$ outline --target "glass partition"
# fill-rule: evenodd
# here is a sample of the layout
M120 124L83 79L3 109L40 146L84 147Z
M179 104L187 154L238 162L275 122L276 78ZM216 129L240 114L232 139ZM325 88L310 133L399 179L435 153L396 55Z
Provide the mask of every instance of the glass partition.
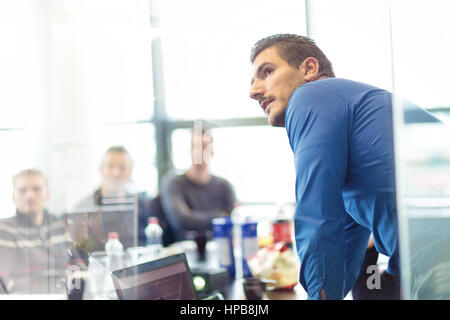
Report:
M450 130L448 126L448 117L450 113L450 95L447 84L447 75L450 71L448 60L450 53L450 40L444 31L450 29L450 4L446 1L391 1L391 15L394 85L395 101L394 108L396 149L398 205L400 236L400 249L403 299L450 299ZM409 107L404 103L405 99L435 115L435 119L425 112L418 113L413 117L408 116Z
M144 215L138 220L138 202L144 207L157 191L156 152L153 123L149 123L153 114L153 88L149 0L27 1L0 1L0 39L4 47L0 53L0 83L4 89L0 99L0 144L2 148L2 166L0 173L0 293L23 294L45 294L44 299L52 298L47 294L56 294L66 300L66 276L84 268L79 259L87 258L68 254L76 239L71 229L88 223L99 220L103 237L95 250L102 250L108 232L117 231L125 249L143 244L143 228L147 222ZM110 146L123 147L129 153L132 170L125 179L116 176L117 167L111 165L109 179L121 184L120 202L116 197L100 197L102 201L89 207L78 207L90 195L94 200L100 190L105 193L105 174L102 168L106 151ZM90 234L89 241L100 236ZM86 247L89 243L75 241Z
M267 126L249 126L247 127L217 128L210 131L214 139L214 154L210 164L211 172L227 179L233 186L239 201L246 203L265 203L270 204L295 203L295 170L292 152L284 128L275 128ZM191 164L190 153L190 134L188 129L175 130L172 137L174 167L178 170L187 170Z
M165 93L165 102L168 116L172 118L193 119L217 119L254 117L263 116L262 112L248 97L251 70L250 57L251 46L258 40L269 35L279 33L306 33L305 5L304 1L281 0L276 2L258 0L244 1L234 0L218 3L205 0L195 0L187 2L176 0L160 0L158 4L160 16L160 28L164 69Z

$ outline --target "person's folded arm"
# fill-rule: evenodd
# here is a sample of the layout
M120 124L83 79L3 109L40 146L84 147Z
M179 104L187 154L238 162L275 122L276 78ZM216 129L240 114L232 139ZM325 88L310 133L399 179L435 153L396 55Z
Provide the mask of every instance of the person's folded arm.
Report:
M294 152L296 173L296 192L297 206L295 214L295 233L297 249L301 263L300 276L300 282L307 292L309 299L321 299L320 293L322 289L326 299L342 299L344 294L345 264L346 250L343 218L346 214L342 197L342 187L346 176L348 145L347 138L347 110L345 102L338 96L320 87L309 86L304 88L297 89L292 96L286 115L286 126L291 146Z
M171 220L178 225L184 230L206 230L211 228L211 220L214 218L219 217L225 214L225 212L217 209L211 210L201 210L191 209L186 202L183 195L182 187L172 179L169 179L162 184L161 197L162 206L168 220Z

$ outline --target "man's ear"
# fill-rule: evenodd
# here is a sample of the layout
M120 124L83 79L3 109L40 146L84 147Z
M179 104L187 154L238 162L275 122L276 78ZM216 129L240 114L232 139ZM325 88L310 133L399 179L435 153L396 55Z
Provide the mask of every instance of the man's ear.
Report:
M317 80L319 77L319 63L317 59L313 57L307 57L302 63L303 68L304 72L304 78L305 82L309 82Z

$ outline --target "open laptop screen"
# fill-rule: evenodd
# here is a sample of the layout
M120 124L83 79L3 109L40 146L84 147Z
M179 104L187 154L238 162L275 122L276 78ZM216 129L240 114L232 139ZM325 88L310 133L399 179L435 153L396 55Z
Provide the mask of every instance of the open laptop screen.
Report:
M180 253L134 266L121 269L112 272L113 281L118 298L122 300L193 300L197 299L196 292L193 285L191 273L184 253Z
M109 232L117 232L119 235L119 239L125 248L138 246L138 215L137 204L130 202L128 203L124 201L123 203L116 202L93 206L78 207L67 213L67 218L73 220L79 214L88 214L88 218L92 226L89 232L89 237L92 243L91 251L104 251L104 243L98 239L98 235L102 233L106 238Z

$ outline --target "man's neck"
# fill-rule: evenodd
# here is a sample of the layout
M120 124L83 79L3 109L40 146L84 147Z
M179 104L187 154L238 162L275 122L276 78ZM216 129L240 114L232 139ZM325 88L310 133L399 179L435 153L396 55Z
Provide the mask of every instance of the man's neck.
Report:
M20 215L26 217L32 225L36 227L40 227L42 226L44 221L45 211L43 210L39 212L27 213L25 213L19 212Z
M211 175L208 170L207 166L193 166L188 170L186 174L189 179L194 182L198 184L207 184L211 179Z
M34 226L38 227L42 226L44 218L44 211L41 212L33 215L32 215L30 220Z
M125 197L127 194L127 192L125 188L118 189L110 188L106 188L103 186L101 186L99 191L100 191L101 198L102 197L104 197L108 198L108 197L112 198Z

